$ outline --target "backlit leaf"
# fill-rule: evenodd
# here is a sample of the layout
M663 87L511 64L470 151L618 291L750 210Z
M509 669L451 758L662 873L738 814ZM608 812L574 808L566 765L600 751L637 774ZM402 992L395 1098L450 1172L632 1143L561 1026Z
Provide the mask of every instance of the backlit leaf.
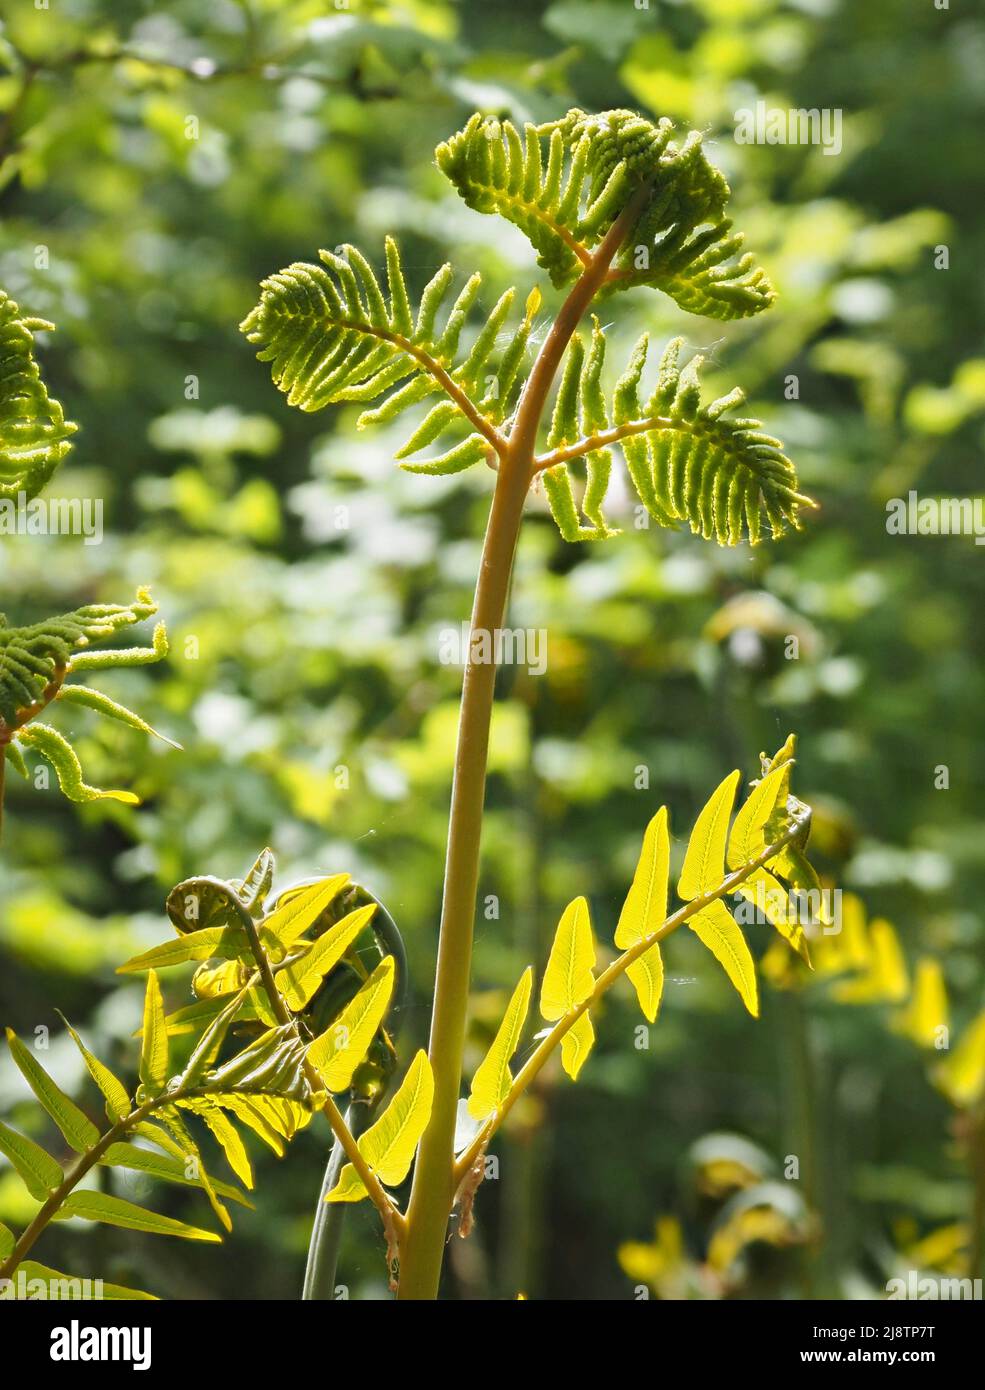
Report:
M894 1027L920 1046L929 1048L936 1047L948 1026L949 1010L943 974L939 961L932 957L921 957L916 967L912 995L905 1009L900 1011L894 1020Z
M54 1189L60 1185L64 1177L61 1167L54 1158L32 1140L11 1129L0 1120L0 1152L6 1156L23 1181L31 1195L40 1201L44 1201Z
M652 935L659 929L666 917L670 850L667 807L661 807L645 829L641 852L632 883L621 912L614 938L616 946L625 950ZM627 976L635 988L641 1009L650 1023L655 1022L662 994L664 974L659 944L655 944L627 967Z
M584 897L578 897L567 906L562 915L553 941L541 987L540 1012L547 1021L555 1021L563 1017L592 995L595 983L593 973L596 956L588 905Z
M135 956L118 968L117 973L135 973L150 969L160 969L194 960L204 960L215 956L231 959L249 956L250 950L248 940L242 929L237 927L210 927L191 932L163 943Z
M372 903L348 914L319 938L300 961L277 972L276 982L289 1007L296 1012L304 1008L318 989L324 976L330 972L367 925L377 909L377 903Z
M181 1221L147 1210L116 1196L95 1191L84 1190L71 1193L55 1215L56 1220L75 1218L156 1234L170 1235L190 1240L217 1243L222 1239L218 1233L189 1225Z
M469 1112L474 1119L481 1121L497 1110L509 1092L512 1082L509 1063L518 1045L528 1011L532 984L532 968L527 966L513 993L500 1026L487 1054L477 1070L473 1079L468 1103Z
M381 1116L358 1140L358 1148L380 1181L389 1186L395 1186L406 1178L419 1142L430 1118L433 1098L433 1076L426 1052L420 1049L412 1062L400 1086ZM352 1164L345 1164L337 1184L325 1199L330 1202L358 1201L367 1195L367 1190Z
M203 1186L200 1173L196 1169L196 1163L187 1161L195 1155L184 1155L184 1161L126 1142L111 1144L99 1161L105 1166L124 1168L145 1173L158 1179L196 1187ZM241 1192L233 1185L209 1178L216 1193L246 1206L251 1205Z
M33 1261L27 1260L18 1265L17 1277L22 1275L26 1283L29 1298L38 1297L40 1291L32 1281L40 1281L47 1290L46 1296L51 1299L72 1300L92 1297L98 1284L98 1297L108 1301L157 1301L156 1296L148 1293L101 1280L91 1280L86 1283L76 1276L65 1274ZM87 1287L93 1291L88 1293Z
M587 1008L561 1038L561 1058L563 1069L575 1081L594 1044L596 1034Z
M752 861L766 849L765 827L773 811L781 785L789 775L790 763L787 762L764 777L756 784L736 815L728 842L728 867L734 870Z
M307 929L313 925L341 890L350 880L350 875L344 873L331 876L291 894L263 920L263 933L266 938L274 938L285 949L294 943Z
M308 1046L308 1057L319 1073L329 1091L338 1092L347 1088L357 1067L363 1060L386 1013L394 985L394 958L388 955L379 964L359 991L328 1028Z
M935 1082L953 1104L963 1108L976 1104L985 1092L985 1011L982 1011L965 1029L953 1051L934 1073Z
M717 889L724 876L724 862L729 819L741 773L737 769L724 779L708 801L698 816L688 844L678 886L678 892L684 900L689 901Z
M783 885L766 869L758 868L736 887L736 892L753 904L756 908L799 955L810 968L811 960L806 936L797 918L797 909Z
M63 1021L80 1053L93 1080L99 1088L106 1102L107 1115L114 1121L130 1113L130 1099L126 1088L104 1064L87 1049L77 1032L62 1015Z
M757 1017L759 1012L757 983L754 962L742 932L721 900L715 900L688 920L687 924L715 956L722 965L751 1015Z
M150 1095L158 1094L163 1090L168 1078L169 1046L162 996L155 971L151 970L148 974L146 985L142 1029L142 1046L139 1067L140 1078Z
M9 1027L6 1031L8 1045L14 1060L42 1106L58 1127L66 1140L77 1153L84 1153L98 1141L99 1132L78 1106L64 1094L54 1081L40 1065L31 1051L17 1037Z

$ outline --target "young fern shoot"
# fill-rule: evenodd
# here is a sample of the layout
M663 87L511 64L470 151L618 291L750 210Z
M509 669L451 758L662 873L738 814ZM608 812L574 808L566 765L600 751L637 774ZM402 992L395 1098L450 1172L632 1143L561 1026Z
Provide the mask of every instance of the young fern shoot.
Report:
M587 338L578 330L594 307L624 290L645 285L669 296L686 311L721 321L756 315L773 303L773 287L726 214L729 186L705 156L700 135L622 109L593 115L574 109L557 122L524 128L476 115L436 152L437 166L470 208L509 220L529 239L542 269L565 296L535 353L532 327L543 300L537 285L522 299L511 289L470 326L482 292L478 274L452 296L453 269L443 265L412 304L396 242L384 244L385 283L359 249L319 253L320 263L295 263L262 283L260 301L241 326L290 403L307 412L346 402L361 403L360 428L414 413L396 460L408 471L448 475L486 462L496 475L471 619L473 633L493 634L502 626L517 539L528 492L538 477L565 540L605 540L617 533L604 511L616 449L645 510L660 527L688 526L696 534L729 546L800 528L802 508L811 506L779 441L736 412L745 398L739 389L704 404L699 381L700 357L680 365L681 339L667 346L650 390L643 385L649 342L643 335L610 391L604 385L608 343L597 316ZM422 1135L400 1246L400 1297L433 1298L437 1292L449 1219L458 1189L467 1177L470 1222L475 1157L556 1043L569 1070L577 1074L593 1044L590 1002L623 972L637 987L646 1013L656 1015L660 991L659 939L685 920L717 955L754 1013L757 989L751 959L721 897L782 865L801 873L801 821L777 821L769 844L746 827L738 835L759 847L751 857L735 847L723 871L724 840L738 773L723 786L699 821L702 862L687 860L679 889L688 905L664 922L656 896L646 908L627 907L616 939L624 954L596 979L588 913L580 899L568 909L540 1004L553 1029L514 1083L507 1066L529 1005L533 979L523 976L494 1047L474 1083L468 1108L482 1127L463 1157L454 1153L467 1013L488 743L496 665L473 652L465 669L453 783L430 1041L434 1104ZM766 805L789 773L782 773L759 795L748 823L787 815L785 802ZM658 819L647 833L645 853L660 856L665 834Z

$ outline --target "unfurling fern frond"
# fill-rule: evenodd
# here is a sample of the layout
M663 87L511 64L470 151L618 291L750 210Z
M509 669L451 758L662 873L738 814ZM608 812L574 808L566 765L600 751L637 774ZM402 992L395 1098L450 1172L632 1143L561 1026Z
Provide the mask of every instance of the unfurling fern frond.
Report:
M340 254L320 250L322 265L295 263L263 282L261 300L240 326L250 341L259 345L258 359L271 362L273 379L292 405L309 412L337 402L380 403L359 415L358 426L388 421L439 392L446 397L431 408L396 455L401 461L442 439L452 441L437 457L403 465L410 471L451 474L483 460L503 442L497 428L511 410L523 380L522 368L539 295L531 295L523 320L501 349L500 340L516 294L512 289L501 296L456 366L462 329L479 292L481 276L474 274L437 324L452 288L453 268L446 263L424 289L416 314L412 311L396 242L386 239L387 295L365 257L353 246L343 246Z
M635 489L650 516L664 527L687 521L693 533L733 546L747 536L752 544L759 542L765 521L774 537L800 525L799 509L816 504L798 491L797 473L778 440L763 432L759 420L726 415L746 399L739 388L703 406L700 399L699 371L704 359L697 355L682 369L678 364L683 339L673 339L662 356L656 387L645 403L641 403L639 387L648 349L647 335L641 337L613 393L611 427L598 382L606 343L596 322L591 349L586 358L581 340L576 336L569 347L548 441L549 452L540 458L547 498L562 534L567 540L599 539L611 534L601 511L611 467L610 445L618 441ZM587 480L581 507L588 526L579 520L569 465L581 456L587 460Z
M0 1223L0 1278L66 1278L24 1259L49 1222L73 1217L149 1233L215 1243L223 1235L136 1205L109 1192L80 1190L78 1184L98 1167L134 1170L150 1178L200 1188L225 1232L233 1227L224 1200L252 1206L240 1186L214 1178L191 1127L201 1121L243 1188L253 1189L255 1177L243 1136L251 1131L277 1153L329 1103L320 1068L330 1051L335 1059L327 1082L370 1118L382 1100L396 1061L384 1021L396 970L404 982L403 949L396 927L381 903L340 873L268 899L275 865L271 850L264 850L243 879L196 878L178 885L167 900L181 951L171 960L157 947L123 967L147 971L137 1078L129 1087L91 1052L70 1024L66 1026L104 1103L106 1120L98 1123L47 1074L32 1050L7 1029L8 1046L16 1065L64 1143L50 1153L34 1140L0 1123L0 1151L41 1209L19 1237ZM380 1183L397 1184L406 1174L430 1112L431 1072L425 1054L419 1053L385 1113L360 1142L361 1165L345 1169L333 1202L357 1200ZM171 966L210 955L242 960L241 977L203 1010L168 1013L152 960ZM366 927L374 937L381 962L369 977L353 943ZM309 985L327 999L336 1028L311 1042L319 1015ZM365 1003L382 977L388 982L382 1009ZM114 1298L151 1296L112 1285ZM214 935L211 952L197 939ZM208 928L203 922L240 924ZM71 1149L67 1163L55 1155Z
M168 641L164 623L156 625L152 646L94 652L90 647L157 613L157 608L146 589L139 589L135 601L130 605L95 604L24 627L11 628L0 614L0 753L24 776L28 775L22 749L31 747L53 766L62 792L73 802L109 799L135 804L138 799L129 792L105 791L86 785L76 754L64 736L49 726L35 722L38 715L54 702L82 705L178 747L135 713L99 691L79 684L66 685L67 678L84 670L130 667L158 662L168 654ZM3 779L0 775L0 814L2 810Z
M593 116L575 108L560 121L542 126L527 125L522 137L512 124L474 115L463 129L436 150L437 163L470 208L486 213L497 213L518 227L529 239L556 287L575 278L631 198L636 198L640 209L603 287L603 293L645 284L663 291L689 312L723 320L753 315L768 307L775 296L765 273L750 254L740 254L743 241L724 212L731 191L722 174L706 159L700 133L692 131L679 143L673 139L674 125L667 117L654 124L631 110L613 110Z
M0 289L0 498L29 500L38 494L72 446L69 441L77 426L64 418L61 405L49 396L34 356L34 331L53 330L54 325L42 319L22 316L17 304Z

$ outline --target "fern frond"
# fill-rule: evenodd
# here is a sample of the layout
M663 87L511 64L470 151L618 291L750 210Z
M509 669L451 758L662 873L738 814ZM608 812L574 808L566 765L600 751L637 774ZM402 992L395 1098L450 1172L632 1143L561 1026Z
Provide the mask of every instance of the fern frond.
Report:
M44 320L23 316L16 303L0 288L0 498L16 499L23 495L28 501L40 492L71 447L69 440L78 427L65 419L61 405L49 396L34 356L34 331L53 330L54 325Z
M123 628L140 622L157 612L157 607L146 590L140 589L134 602L128 605L94 604L26 626L17 628L7 626L5 618L0 614L0 736L23 723L34 707L47 703L46 690L63 680L76 653L111 637Z
M402 465L409 471L452 474L482 460L505 444L498 427L508 416L518 395L536 301L532 297L523 320L500 347L516 292L506 291L489 313L467 353L458 354L465 321L479 293L481 277L473 274L438 324L454 280L451 265L444 265L424 289L415 315L412 311L396 242L386 239L387 295L369 263L355 247L344 246L340 255L320 250L322 265L295 263L263 282L260 302L240 325L248 340L259 346L258 359L271 362L272 378L291 404L309 413L338 402L380 403L360 414L357 426L386 422L439 393L445 398L433 405L395 456L402 460L443 439L447 445L437 457Z
M674 123L665 117L655 124L629 110L612 110L595 116L574 108L560 121L544 126L526 125L523 137L512 124L474 115L464 128L436 149L436 163L471 209L503 216L527 236L556 287L575 279L631 197L646 189L638 217L605 282L604 293L645 284L665 292L688 312L723 320L753 315L768 307L774 295L766 274L750 254L740 254L743 242L724 212L731 191L722 174L707 160L698 131L674 140Z
M765 523L775 538L800 525L799 509L817 504L799 492L796 473L779 440L764 432L758 419L726 415L746 399L739 388L703 406L700 397L699 371L704 359L697 355L682 369L678 361L683 339L673 339L662 356L656 387L644 405L639 390L649 339L641 337L613 394L611 427L598 385L598 371L604 356L604 341L597 323L588 359L577 336L569 347L548 441L549 451L538 459L548 499L562 535L569 540L598 539L610 534L601 511L611 463L609 445L619 443L633 484L649 515L664 527L687 522L694 533L730 546L747 537L753 545L760 541ZM579 520L570 471L572 461L587 459L587 481L581 506L588 525Z
M143 665L160 660L169 652L165 624L157 624L152 647L92 652L89 647L156 613L157 607L146 590L141 588L130 605L92 605L27 626L11 628L0 614L0 749L22 775L26 775L22 749L31 747L53 766L61 789L70 800L81 802L107 798L135 805L139 799L129 792L100 790L86 784L79 761L70 743L54 728L33 722L46 707L57 701L83 705L179 747L126 707L88 686L66 685L66 680L80 670ZM0 778L0 811L2 807L2 782Z

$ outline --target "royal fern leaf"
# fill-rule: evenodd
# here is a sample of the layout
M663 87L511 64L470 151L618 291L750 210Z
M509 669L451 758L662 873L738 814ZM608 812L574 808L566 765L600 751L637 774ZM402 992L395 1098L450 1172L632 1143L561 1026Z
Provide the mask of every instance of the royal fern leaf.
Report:
M0 498L29 500L40 492L71 447L70 438L78 426L65 419L61 405L49 396L34 356L34 333L39 330L52 331L54 325L42 319L23 316L16 303L0 288Z
M416 314L412 311L396 242L386 239L387 295L366 258L353 246L344 246L339 254L320 250L321 265L295 263L263 282L260 302L240 326L250 341L259 345L258 359L271 362L273 379L292 405L310 413L335 402L381 403L359 415L358 427L389 421L439 392L446 397L430 409L395 456L402 461L442 439L450 442L437 457L403 464L409 471L452 474L486 458L501 439L496 428L510 412L522 381L522 367L539 296L530 297L525 316L500 352L499 344L516 295L512 289L503 294L486 317L471 346L456 364L463 327L480 290L481 276L473 275L452 303L440 327L437 321L449 294L454 272L445 264L424 289Z
M22 750L31 747L53 766L61 789L70 800L81 802L109 798L135 805L138 799L129 792L103 791L85 784L78 758L68 740L55 729L36 721L39 714L55 701L82 705L163 739L142 717L95 689L65 683L77 671L151 664L167 656L168 644L164 623L156 625L152 646L91 652L90 647L153 615L158 609L145 589L140 589L130 605L95 604L23 627L9 627L0 614L0 752L24 777L28 774ZM0 776L0 803L4 781Z
M689 312L723 320L754 315L772 304L774 293L764 271L749 254L740 254L743 240L724 213L731 191L722 174L707 161L699 132L691 132L679 143L674 138L674 123L665 117L655 124L631 110L613 110L593 116L574 108L559 122L541 126L526 125L523 137L512 124L474 115L463 129L436 150L437 163L469 207L484 213L496 213L517 226L529 239L556 287L575 279L630 198L636 198L640 209L604 285L603 293L645 284L663 291Z
M673 339L662 356L656 387L645 404L640 401L640 382L647 356L648 336L641 336L613 393L611 426L598 382L605 353L605 339L596 321L589 353L577 334L569 346L548 440L549 452L540 458L547 498L562 534L568 540L601 539L612 534L601 511L611 468L611 443L619 443L633 485L649 515L663 527L688 522L693 533L733 546L746 537L756 545L766 525L775 538L800 525L800 508L816 504L798 491L797 473L778 440L763 431L759 420L726 415L745 400L739 388L702 406L698 374L704 358L696 355L682 370L678 362L683 339ZM569 464L580 457L586 459L587 477L581 508L588 525L579 520Z

